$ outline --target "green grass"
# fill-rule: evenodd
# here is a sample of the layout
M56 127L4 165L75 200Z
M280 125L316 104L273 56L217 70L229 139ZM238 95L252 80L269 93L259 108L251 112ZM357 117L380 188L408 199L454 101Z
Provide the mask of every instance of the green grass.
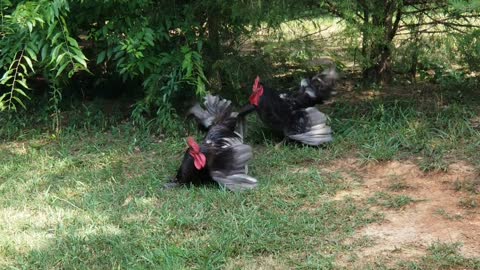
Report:
M479 194L480 192L480 178L475 178L477 179L468 179L458 180L454 182L454 189L457 191L465 191L471 194Z
M466 196L468 197L461 198L459 202L459 206L460 206L463 208L470 209L474 209L479 207L480 202L480 198L477 197L479 196Z
M396 192L411 189L412 187L408 185L405 181L399 180L394 180L388 187L387 189L390 191L393 191Z
M436 269L480 269L480 260L473 258L466 258L460 255L458 250L460 246L459 244L447 244L437 243L430 246L428 250L428 254L423 257L418 261L412 262L402 262L399 264L399 268L404 269L414 270L423 269Z
M381 206L386 208L399 209L404 207L414 202L415 202L415 200L405 195L394 195L383 192L376 192L373 196L368 199L368 202L373 205Z
M335 255L352 248L340 242L352 235L356 228L375 220L374 215L352 201L329 201L336 191L346 188L337 174L324 172L314 167L303 168L302 162L311 162L329 150L289 146L277 150L261 146L251 167L252 172L262 183L257 191L236 194L217 188L183 188L165 191L162 186L175 171L185 147L183 140L174 138L157 142L156 138L138 135L127 127L113 131L101 132L78 131L63 134L55 139L50 136L34 136L28 139L2 143L0 159L0 212L0 263L1 267L42 268L148 268L157 269L200 268L221 268L226 265L241 266L271 256L278 264L293 267L308 267L312 265L333 265ZM295 157L297 164L290 162Z
M332 118L332 126L336 134L336 140L335 147L343 149L354 149L355 154L366 162L372 162L409 158L413 155L421 158L416 161L421 168L426 171L437 170L447 171L448 164L455 158L467 158L475 162L480 158L478 151L480 130L474 128L471 121L479 114L478 107L473 104L461 103L454 101L449 102L447 97L429 92L418 96L414 95L407 98L398 96L393 92L384 97L365 102L353 101L339 101L324 110ZM389 91L403 91L394 89Z
M459 214L452 214L448 213L445 209L441 208L435 210L435 214L437 214L449 220L459 220L463 219L463 216Z
M438 161L424 170L438 170L458 159L470 160L478 169L480 132L470 124L470 119L478 113L478 106L456 101L439 106L437 97L392 97L373 100L341 100L321 108L329 115L336 141L324 147L317 148L288 143L278 148L273 147L282 139L273 137L253 116L249 118L248 142L254 146L254 158L250 167L251 174L260 179L258 190L237 194L213 187L197 187L163 190L162 186L176 171L185 148L184 137L189 134L201 135L189 129L179 131L176 136L153 135L128 123L96 115L93 107L88 109L89 114L72 115L61 134L53 136L48 131L48 118L30 113L28 117L12 116L0 119L0 223L0 268L23 269L99 269L122 268L149 269L179 269L186 268L205 269L282 268L327 269L338 268L338 258L355 258L354 251L365 245L360 241L349 241L360 227L381 219L371 208L372 204L394 209L404 207L413 202L411 197L378 193L370 199L370 204L350 199L333 200L336 193L351 186L340 173L324 170L329 162L348 157L358 158L366 162L409 159L413 156ZM441 251L434 249L429 257L404 265L410 269L435 269L423 267ZM389 189L394 192L407 188L400 183L392 183ZM461 257L447 254L449 264ZM470 265L471 261L462 258L459 265ZM469 185L459 184L459 190L471 189Z

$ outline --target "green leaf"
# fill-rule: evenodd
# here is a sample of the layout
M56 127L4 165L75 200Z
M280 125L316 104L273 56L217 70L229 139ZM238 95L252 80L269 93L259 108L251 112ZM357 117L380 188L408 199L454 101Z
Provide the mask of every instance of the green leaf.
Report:
M30 89L27 84L25 80L25 79L21 80L17 80L17 83L24 87L26 89ZM23 93L23 91L19 89L14 89L17 91L18 91L22 92L24 96L25 95L26 97L25 93Z
M62 48L63 44L61 44L57 45L51 52L50 55L51 59L50 64L54 62L57 59L58 55L60 49Z
M18 88L15 88L14 90L27 98L29 98L29 96L22 90Z
M27 22L27 27L28 27L30 34L32 32L33 28L33 24L31 22Z
M29 56L29 57L35 61L38 61L37 58L36 54L32 48L28 47L26 47L25 50Z
M143 58L144 55L143 54L141 51L138 51L134 53L135 57L138 59Z
M102 63L105 59L106 55L106 51L101 51L97 57L96 65L97 64Z
M45 44L42 49L41 52L41 57L42 61L44 61L47 55L49 47L48 44Z
M30 68L33 73L34 71L34 70L32 62L30 58L26 56L24 56L24 58Z
M26 108L26 106L24 104L18 97L14 96L12 98L17 101L17 103L21 105L25 110ZM15 111L15 106L12 104L14 108Z
M83 56L76 55L72 55L73 58L85 68L87 68L87 64L85 60L85 57Z
M57 22L55 21L53 24L49 25L49 27L47 33L47 39L50 38L50 37L53 33L54 29L55 30Z
M35 20L39 22L43 25L44 22L45 24L45 21L40 17L36 17Z
M124 51L120 51L116 52L113 59L116 60L120 58L120 57L124 55Z
M13 76L5 76L7 77L2 77L1 81L0 79L0 84L3 85L5 85L9 80L13 78Z
M196 94L199 95L204 95L206 91L204 82L203 81L201 77L199 75L197 78L197 85Z
M66 62L62 64L58 70L55 76L57 79L65 69L70 63L71 62Z
M84 56L82 51L81 50L74 47L72 47L70 46L69 48L72 53L77 55L81 55Z
M113 54L115 49L109 48L107 50L107 59L110 59Z
M7 79L8 81L8 79L13 77L14 76L10 76L8 75L12 74L13 70L11 69L7 70L2 76L2 78L0 78L1 81L3 81Z
M28 70L26 66L22 63L21 63L18 65L22 68L23 73L18 72L17 75L18 76L23 76L23 74L24 73L28 73Z
M5 93L1 96L0 97L0 102L3 102L6 98L8 94L9 93Z
M56 59L56 65L59 65L61 62L63 58L67 53L63 52L65 53L60 54Z
M4 78L0 81L0 84L6 85L9 80L13 78L13 76L8 76Z
M79 47L77 41L71 37L70 36L66 36L68 37L66 38L70 45L74 47Z
M52 37L51 42L52 44L56 44L57 39L61 37L62 36L62 32L58 32Z

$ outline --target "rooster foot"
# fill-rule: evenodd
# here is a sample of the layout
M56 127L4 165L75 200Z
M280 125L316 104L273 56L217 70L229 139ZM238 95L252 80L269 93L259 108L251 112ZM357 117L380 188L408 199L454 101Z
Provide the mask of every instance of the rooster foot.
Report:
M280 149L281 146L285 144L286 140L284 138L282 141L276 144L274 148L277 150Z
M163 188L167 190L170 189L175 188L181 185L177 182L172 182L174 181L166 183L163 186Z

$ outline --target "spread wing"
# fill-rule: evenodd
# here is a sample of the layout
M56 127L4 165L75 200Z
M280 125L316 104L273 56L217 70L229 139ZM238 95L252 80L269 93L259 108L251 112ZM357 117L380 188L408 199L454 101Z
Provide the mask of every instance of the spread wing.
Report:
M195 104L188 112L193 115L201 127L208 130L212 126L231 114L231 101L223 99L218 96L213 96L209 94L205 98L204 105L205 109L200 106L200 104Z
M291 123L285 135L294 140L299 141L305 144L310 145L319 145L323 143L329 142L333 140L332 135L332 131L330 127L326 124L327 119L325 115L319 111L314 107L309 107L309 108L298 110L294 112Z
M207 158L210 175L216 182L232 191L239 191L251 189L257 186L257 180L246 173L246 166L248 162L252 157L252 148L248 145L242 143L242 137L238 134L222 127L214 126L207 136L205 142L205 143L209 149Z

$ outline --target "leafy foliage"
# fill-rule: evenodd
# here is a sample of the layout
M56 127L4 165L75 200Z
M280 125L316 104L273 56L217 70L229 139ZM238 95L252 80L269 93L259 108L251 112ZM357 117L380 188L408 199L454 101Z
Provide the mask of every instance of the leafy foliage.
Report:
M466 63L471 70L476 71L480 71L480 30L475 30L470 33L462 35L457 35L458 47L464 62Z
M106 1L90 0L74 1L60 0L24 1L17 3L1 0L2 17L1 42L2 47L0 65L4 70L1 82L3 86L0 105L2 109L16 109L16 104L25 105L20 97L28 98L29 79L40 76L47 79L52 89L52 100L57 102L69 78L77 74L74 80L83 81L92 79L85 71L93 75L93 82L88 84L90 89L104 81L120 77L124 82L129 81L138 82L141 98L137 103L134 115L138 119L146 115L157 117L156 122L163 126L175 117L174 100L206 95L208 80L206 74L211 75L219 71L217 62L236 50L236 46L245 35L253 30L251 26L254 16L247 16L247 12L256 8L245 3L228 3L216 1L188 1L180 2L144 0L138 1ZM92 60L87 66L87 58Z
M61 123L60 105L63 97L79 94L87 100L107 89L106 82L115 82L109 91L115 96L125 95L133 109L132 115L135 122L161 132L176 130L179 126L173 123L192 99L203 96L208 91L216 92L236 101L245 99L246 88L257 73L268 79L273 78L273 69L283 74L294 63L307 70L288 74L294 77L304 76L310 67L302 64L327 51L324 47L340 45L347 54L343 60L360 64L365 76L381 79L392 75L392 64L398 65L394 71L409 72L415 77L416 72L439 71L433 80L439 82L445 74L447 54L434 59L429 55L437 52L439 47L447 53L450 49L462 53L463 60L473 70L478 69L478 25L477 21L478 1L438 1L434 2L398 0L380 1L375 0L351 2L347 1L244 1L228 2L215 0L201 1L187 1L122 0L110 1L88 0L20 1L0 0L1 19L0 34L0 110L13 110L47 100L56 131ZM343 43L332 44L330 39L319 43L308 34L296 40L288 40L288 31L281 30L286 20L294 23L289 26L301 32L306 24L321 32L327 19L329 24L346 30L338 39ZM43 92L34 85L37 80L47 81L49 98L37 100L34 94ZM447 34L432 37L430 27ZM264 41L264 35L273 35L275 43ZM327 54L334 57L338 54L335 47ZM283 80L290 80L282 76L275 84L282 86ZM463 74L447 71L460 79Z
M25 1L15 4L5 0L1 0L2 18L0 46L0 65L3 69L3 75L0 82L2 94L0 98L0 110L11 109L16 110L18 104L25 107L23 99L29 96L26 92L29 88L27 79L40 72L50 80L59 82L71 76L76 72L87 69L86 57L82 52L76 39L72 37L68 29L66 19L70 8L66 0L59 0L49 1L45 0L37 1Z

